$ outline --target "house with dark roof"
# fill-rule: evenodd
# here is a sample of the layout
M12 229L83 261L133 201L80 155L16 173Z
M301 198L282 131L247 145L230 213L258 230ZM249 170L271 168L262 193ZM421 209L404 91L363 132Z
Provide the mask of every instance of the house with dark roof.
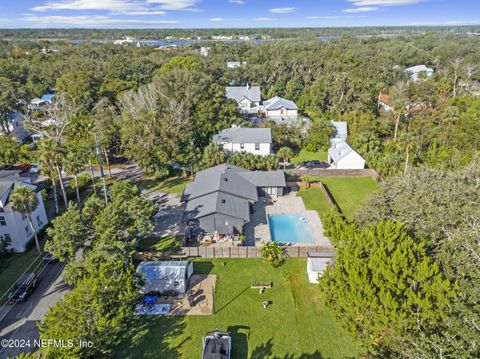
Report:
M187 185L181 198L186 204L182 221L187 224L191 235L209 234L232 235L238 235L243 233L244 225L250 221L250 216L253 210L253 205L259 198L268 195L283 196L286 186L285 177L283 171L250 171L228 164L222 164L197 173L193 182Z
M17 252L22 252L26 251L27 243L35 236L29 224L28 217L18 212L14 211L9 197L12 191L17 187L27 187L35 191L38 202L38 207L31 214L33 225L36 232L40 231L48 224L48 220L39 187L31 183L30 178L20 177L20 171L14 170L0 170L0 240L6 240L10 242L9 248Z
M261 96L260 87L248 84L245 86L230 86L226 87L226 96L228 99L235 100L237 103L239 111L242 115L249 116L258 116L260 110Z
M352 148L349 144L342 140L338 139L334 139L331 146L328 151L328 162L332 169L365 169L365 159Z
M253 154L266 156L271 154L272 142L271 128L248 128L233 126L232 128L228 128L213 136L213 142L223 147L227 152L231 153L245 151Z

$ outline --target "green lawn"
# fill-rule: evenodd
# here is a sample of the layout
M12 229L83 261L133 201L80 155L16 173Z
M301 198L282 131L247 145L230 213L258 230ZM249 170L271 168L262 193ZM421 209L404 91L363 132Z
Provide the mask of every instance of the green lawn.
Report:
M170 193L182 194L186 185L193 180L190 177L186 178L179 176L174 176L169 178L162 181L157 180L149 178L144 178L140 184L140 188L151 190L157 190Z
M318 160L319 161L327 161L327 151L312 152L304 150L301 150L298 154L297 156L290 160L290 163L295 164L306 161Z
M169 251L173 252L181 247L180 239L176 236L167 236L162 238L154 237L144 238L138 243L137 248L140 251Z
M217 274L217 283L215 297L215 314L208 316L192 316L180 317L174 316L139 318L128 328L123 341L116 348L113 356L125 358L178 358L193 359L201 357L202 347L202 337L207 331L215 329L229 331L232 336L233 358L247 359L276 358L337 358L356 357L361 353L360 349L333 320L328 310L320 304L320 294L317 286L308 284L305 259L289 259L281 268L274 268L259 259L217 259L210 261L202 260L195 263L195 273ZM259 295L258 289L249 289L252 281L272 281L274 287ZM271 303L267 310L262 308L262 301L267 301Z
M365 202L370 195L378 189L379 185L375 180L369 177L314 177L314 179L324 183L347 219L352 219L355 213ZM298 193L304 200L306 207L309 209L317 210L321 216L325 214L329 207L320 190L313 188L306 190L302 190Z

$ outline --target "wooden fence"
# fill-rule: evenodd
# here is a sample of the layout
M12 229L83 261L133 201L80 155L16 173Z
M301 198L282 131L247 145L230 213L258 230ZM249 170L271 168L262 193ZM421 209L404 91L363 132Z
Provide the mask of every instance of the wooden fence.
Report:
M236 247L219 247L211 246L209 247L182 247L181 252L186 257L196 257L213 259L216 258L257 258L261 257L259 247L248 246ZM333 247L317 246L287 246L285 249L288 256L296 258L305 258L308 256L308 252L333 252Z
M361 176L366 177L370 177L378 181L380 180L379 174L373 169L310 169L312 170L304 169L296 169L288 171L288 172L295 176L299 178L303 176L318 177L324 176L327 177L340 177L338 176L354 177Z

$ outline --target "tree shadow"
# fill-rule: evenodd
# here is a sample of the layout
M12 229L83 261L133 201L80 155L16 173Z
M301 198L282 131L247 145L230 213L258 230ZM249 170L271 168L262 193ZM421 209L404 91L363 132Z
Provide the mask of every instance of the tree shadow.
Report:
M194 274L207 275L211 273L213 269L213 263L210 261L202 261L198 260L200 261L195 261L193 262L194 270Z
M227 331L230 335L232 339L232 358L239 359L248 359L248 342L250 334L250 327L246 326L242 326L238 325L239 326L228 326Z
M183 334L186 326L184 317L178 316L160 316L162 317L146 316L148 317L135 318L130 321L119 336L120 340L116 344L112 353L112 357L128 359L143 358L159 358L159 353L161 353L161 358L169 358L176 359L182 357L179 348L192 338L189 336L176 345L172 343L175 339Z
M324 358L318 349L312 353L303 353L299 355L287 353L280 356L273 354L273 339L271 338L265 343L261 344L254 348L250 356L250 359L264 359L268 358L273 359L322 359Z

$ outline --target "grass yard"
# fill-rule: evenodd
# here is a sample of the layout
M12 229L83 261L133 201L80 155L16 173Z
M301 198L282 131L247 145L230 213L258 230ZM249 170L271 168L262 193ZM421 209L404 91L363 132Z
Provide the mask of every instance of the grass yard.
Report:
M174 193L181 195L183 193L185 186L193 180L190 177L186 178L179 176L174 176L169 178L162 181L157 180L149 178L144 178L140 184L140 188L151 190L158 190L163 192Z
M347 219L352 219L355 213L365 202L370 195L378 189L379 185L375 180L369 177L313 177L324 183L332 195ZM306 190L301 190L299 194L303 199L306 206L309 209L317 210L320 216L325 215L329 211L329 207L320 189L312 188Z
M138 251L148 251L152 252L163 251L168 251L173 252L181 247L181 240L176 236L168 236L159 238L157 237L142 238L137 247Z
M361 352L360 348L352 341L333 319L328 310L320 304L320 293L317 286L308 284L305 259L288 259L282 267L274 268L259 259L216 259L211 261L203 260L195 262L195 272L203 274L217 274L217 283L215 297L215 314L210 316L172 316L140 318L130 325L127 332L124 336L125 340L118 344L113 356L125 358L176 358L195 359L201 357L202 347L202 337L207 331L215 329L229 331L232 336L232 358L240 359L287 358L336 358L357 357ZM261 295L257 289L249 289L252 281L273 281L273 287ZM262 306L262 301L272 302L266 310Z
M327 161L327 151L312 152L304 150L301 150L297 155L297 156L291 159L289 163L296 164L306 161L318 160L319 161Z

